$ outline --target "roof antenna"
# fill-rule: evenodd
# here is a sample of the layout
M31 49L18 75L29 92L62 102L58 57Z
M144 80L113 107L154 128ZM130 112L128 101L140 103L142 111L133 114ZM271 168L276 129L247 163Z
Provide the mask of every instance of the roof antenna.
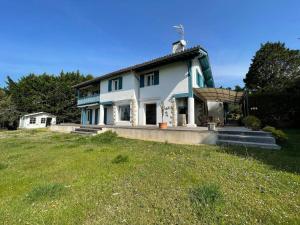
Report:
M176 25L172 27L175 28L178 34L180 35L182 41L183 39L184 41L184 28L182 24L178 24L180 25Z
M180 36L181 39L178 41L173 43L172 46L172 53L176 53L182 51L186 50L185 49L186 44L187 45L186 41L184 39L184 28L182 24L177 25L172 27L175 28L177 32Z

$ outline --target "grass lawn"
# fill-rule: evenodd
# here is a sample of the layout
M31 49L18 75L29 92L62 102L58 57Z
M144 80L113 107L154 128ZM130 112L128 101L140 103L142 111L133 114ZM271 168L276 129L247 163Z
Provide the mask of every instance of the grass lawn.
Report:
M51 133L45 130L33 131L0 131L0 224L131 224L293 224L300 224L300 130L288 130L289 142L281 151L236 148L223 148L216 146L190 146L132 140L115 137L111 132L93 137L85 137L68 134Z

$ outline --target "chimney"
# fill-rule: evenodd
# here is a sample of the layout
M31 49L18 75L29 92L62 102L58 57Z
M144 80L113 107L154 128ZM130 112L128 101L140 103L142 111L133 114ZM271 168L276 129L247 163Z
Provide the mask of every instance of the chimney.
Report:
M172 45L172 53L176 53L179 52L184 51L186 45L186 41L184 40L179 40L181 41L174 42Z

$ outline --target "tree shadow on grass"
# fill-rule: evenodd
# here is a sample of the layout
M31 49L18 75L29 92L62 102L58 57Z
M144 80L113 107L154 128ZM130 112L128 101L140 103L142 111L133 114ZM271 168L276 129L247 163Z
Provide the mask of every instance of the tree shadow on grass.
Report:
M264 163L269 165L273 168L278 170L290 172L300 174L300 130L288 130L284 131L287 133L289 139L287 143L281 145L283 149L279 150L272 150L256 148L249 148L238 146L233 146L221 148L219 151L235 155L242 157L251 157Z

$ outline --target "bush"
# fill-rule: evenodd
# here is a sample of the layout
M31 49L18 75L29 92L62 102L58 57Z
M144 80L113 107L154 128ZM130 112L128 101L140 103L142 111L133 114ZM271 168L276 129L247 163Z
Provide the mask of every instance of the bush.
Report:
M278 143L282 143L286 142L288 138L286 134L281 130L274 128L276 127L269 126L267 126L263 128L263 131L269 132L273 133L272 134L275 138Z
M244 118L243 119L243 124L247 127L252 129L253 130L259 130L261 126L261 122L257 117L253 116L248 116Z
M205 184L190 190L190 192L189 197L192 204L192 206L196 213L198 217L203 223L204 224L211 224L213 219L215 220L220 217L217 214L221 211L216 209L222 207L223 197L223 196L218 185L214 184ZM213 224L218 224L221 222L219 221L214 221Z
M100 134L93 137L92 136L92 141L98 143L102 143L109 144L114 142L117 138L117 134L114 132L110 131L106 131L106 132Z
M46 184L48 185L44 185L38 186L34 188L26 195L26 199L30 202L32 202L40 200L52 199L58 197L64 192L65 188L65 186L61 184Z
M128 156L124 155L126 156L124 156L120 154L121 155L116 156L112 161L112 163L117 163L115 164L123 163L128 161Z
M214 184L207 184L199 187L195 188L190 191L190 199L193 204L194 205L200 207L214 207L217 202L221 199L222 195L219 189L219 186L218 186Z
M5 164L0 163L0 170L8 168L7 167L7 165Z

